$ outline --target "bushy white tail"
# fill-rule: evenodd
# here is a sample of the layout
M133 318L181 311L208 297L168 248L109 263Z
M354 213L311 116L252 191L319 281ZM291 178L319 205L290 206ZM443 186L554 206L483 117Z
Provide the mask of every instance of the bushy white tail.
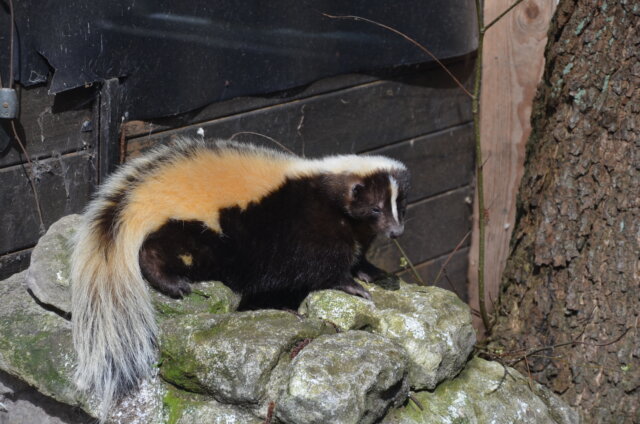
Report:
M120 226L116 235L107 236L95 220L102 207L98 199L85 214L84 222L76 235L71 267L73 343L77 354L76 383L79 389L94 394L100 403L100 420L104 421L111 407L118 398L138 385L139 381L149 375L156 356L156 339L157 329L147 284L142 277L138 261L138 252L145 235L125 225Z

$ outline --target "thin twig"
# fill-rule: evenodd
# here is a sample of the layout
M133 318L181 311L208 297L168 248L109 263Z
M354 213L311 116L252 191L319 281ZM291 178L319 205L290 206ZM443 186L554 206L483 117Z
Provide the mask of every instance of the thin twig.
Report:
M280 142L271 137L267 136L267 135L256 132L248 131L242 131L240 132L234 133L228 140L232 140L237 137L236 136L245 134L252 135L260 136L265 138L269 140L277 145L284 150L294 155L296 154L293 151L286 147Z
M533 378L531 372L528 360L526 355L525 354L524 359L528 375L528 383L530 390L534 391L533 390L532 383Z
M447 266L451 259L454 254L460 249L462 245L467 239L471 234L471 231L468 231L465 235L456 246L453 251L449 254L447 258L441 267L438 273L435 278L434 285L437 284L445 267Z
M474 97L453 74L435 55L422 44L400 31L394 28L376 21L359 16L347 15L333 15L326 13L322 13L323 16L334 19L342 19L359 21L363 21L385 29L394 33L402 37L413 44L432 58L452 79L469 97Z
M491 153L493 152L489 152L489 155L488 153L487 157L482 164L481 166L484 170L484 168L486 164L489 160L491 157Z
M483 179L481 138L480 127L480 103L483 56L484 26L483 2L480 0L476 0L478 34L478 45L476 61L474 88L474 93L472 99L472 110L474 125L474 132L476 156L476 172L478 204L478 265L477 278L479 303L479 307L485 332L489 332L490 324L486 306L484 278L485 270L485 231L486 229L484 212L485 208L484 203L484 183Z
M393 241L400 252L402 257L406 260L410 267L415 277L421 285L425 285L424 281L423 280L420 276L413 264L406 253L397 240L398 239L393 239Z
M18 134L17 130L15 126L15 121L11 119L10 123L14 137L18 143L29 165L29 169L25 172L29 180L33 193L39 220L40 222L40 233L44 233L46 229L44 222L40 203L38 194L36 188L35 181L32 174L33 174L34 167L32 162L27 151Z
M524 0L518 0L510 6L504 11L489 23L482 28L482 31L485 32L496 23L500 20L513 9Z
M29 180L33 193L37 212L40 223L40 233L44 233L46 229L44 222L43 215L33 175L34 167L29 155L17 131L13 118L10 122L10 124L14 137L22 151L29 165L29 170L24 170ZM13 89L14 77L13 72L14 54L14 50L13 46L14 42L15 21L13 4L12 0L9 0L10 18L10 43L9 66L9 76L8 87Z
M530 358L534 358L549 359L564 362L568 364L569 362L562 356L556 356L537 354L532 354L527 356Z
M409 399L421 410L419 411L424 411L424 407L422 405L418 400L413 394L409 394Z
M445 267L444 269L443 267L442 271L445 278L453 292L461 299L463 299L462 297L453 283L449 277L447 272Z
M557 348L576 345L584 345L592 347L604 347L618 342L629 332L630 328L626 328L622 334L614 339L606 342L598 343L583 342L575 339L571 341L562 343L534 348L522 349L511 352L508 352L502 355L502 357L509 356L514 356L517 354L522 354L521 357L514 360L510 363L511 366L523 360L524 358L546 350L553 350Z
M504 372L502 377L497 386L487 394L492 394L500 389L506 380L506 377L509 376L514 380L516 379L509 373L508 368L506 365L499 361L498 362L503 368Z

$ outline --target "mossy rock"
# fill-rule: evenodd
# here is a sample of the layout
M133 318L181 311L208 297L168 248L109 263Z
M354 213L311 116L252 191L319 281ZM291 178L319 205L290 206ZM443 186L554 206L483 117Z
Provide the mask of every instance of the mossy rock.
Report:
M175 319L176 317L202 313L215 314L222 314L232 312L236 310L240 302L240 296L222 283L217 281L207 281L192 284L192 292L187 296L181 299L174 299L161 294L154 290L152 292L153 303L157 313L156 316L159 321Z
M300 308L304 318L290 312L270 310L235 313L240 297L219 281L192 284L193 294L176 301L151 290L160 329L160 360L157 372L166 382L155 376L142 382L138 390L121 400L108 417L111 423L163 422L187 424L203 422L257 424L263 420L272 401L276 405L274 423L372 423L383 419L390 423L457 422L575 422L573 413L556 395L528 381L512 369L505 379L502 366L475 358L457 377L475 341L469 310L454 294L437 288L413 286L403 283L391 290L368 284L373 302L333 290L311 293ZM95 399L84 399L76 390L72 380L74 361L69 313L69 244L78 216L70 216L53 225L35 250L28 279L33 297L24 285L25 273L17 274L0 284L0 368L60 402L83 409L95 417ZM440 382L433 392L421 391L415 396L426 410L420 411L409 403L383 417L387 410L405 400L409 389L433 388Z
M261 310L220 315L196 314L173 318L162 323L161 344L161 362L160 373L165 380L193 392L213 395L217 400L235 403L256 403L262 398L271 373L283 354L287 353L300 341L336 331L331 325L320 320L311 319L303 320L290 312L273 310Z
M31 263L26 275L26 282L27 286L34 296L42 303L50 306L63 313L71 313L71 303L70 263L72 252L72 242L75 230L79 226L82 219L80 215L68 215L51 225L46 234L41 237L31 256ZM158 319L170 318L174 316L205 312L210 313L228 313L236 310L240 301L240 296L220 282L212 281L194 283L191 287L193 292L183 299L173 299L154 290L150 290L155 307L158 313Z
M403 407L392 411L383 419L383 424L461 424L484 423L507 424L572 424L580 422L579 417L566 403L547 389L523 376L517 371L511 368L506 368L496 362L487 361L480 358L475 358L468 362L463 371L455 379L441 383L433 392L425 391L414 394L414 398L419 402L420 407L411 400Z
M42 393L62 402L72 405L81 405L83 400L76 391L73 382L74 355L70 323L62 317L41 307L29 294L24 283L25 271L14 275L0 284L0 356L0 368L35 387Z
M322 336L314 340L297 355L291 364L289 373L277 405L277 416L286 423L296 424L351 423L367 424L375 422L382 417L388 408L404 401L408 395L407 368L407 359L405 351L393 342L381 336L362 331L350 331L342 334Z
M53 223L45 235L41 237L32 253L30 266L26 275L26 285L40 302L53 307L68 314L71 310L70 273L70 261L72 249L72 239L75 233L75 229L80 225L81 215L68 215Z
M470 310L454 293L435 287L426 287L401 283L396 290L388 290L372 284L363 284L371 293L373 302L335 290L320 291L311 293L299 308L300 312L310 317L328 320L343 330L363 329L386 337L404 347L408 353L409 363L409 379L412 389L432 389L441 381L452 378L462 369L476 341L475 332L472 326Z
M260 424L264 421L259 419L248 412L236 406L220 403L206 396L180 390L170 386L169 387L163 399L164 422L168 424L199 424L203 423L212 424Z

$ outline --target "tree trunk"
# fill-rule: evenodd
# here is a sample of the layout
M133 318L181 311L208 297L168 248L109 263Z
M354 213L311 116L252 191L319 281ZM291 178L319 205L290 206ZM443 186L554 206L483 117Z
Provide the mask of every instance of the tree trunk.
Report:
M491 346L507 363L519 359L519 369L552 389L581 410L587 423L640 423L640 238L640 5L637 0L615 1L560 0L549 34L545 73L534 103L532 118L533 131L528 143L525 171L520 190L516 226L496 312L496 322L491 332ZM537 349L545 346L557 346L545 350Z

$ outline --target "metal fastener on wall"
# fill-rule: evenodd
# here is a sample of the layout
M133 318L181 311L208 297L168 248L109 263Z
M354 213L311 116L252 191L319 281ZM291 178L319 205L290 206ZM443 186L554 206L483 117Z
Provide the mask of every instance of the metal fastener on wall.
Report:
M18 101L17 94L15 89L5 88L0 88L0 119L15 119L18 114Z

